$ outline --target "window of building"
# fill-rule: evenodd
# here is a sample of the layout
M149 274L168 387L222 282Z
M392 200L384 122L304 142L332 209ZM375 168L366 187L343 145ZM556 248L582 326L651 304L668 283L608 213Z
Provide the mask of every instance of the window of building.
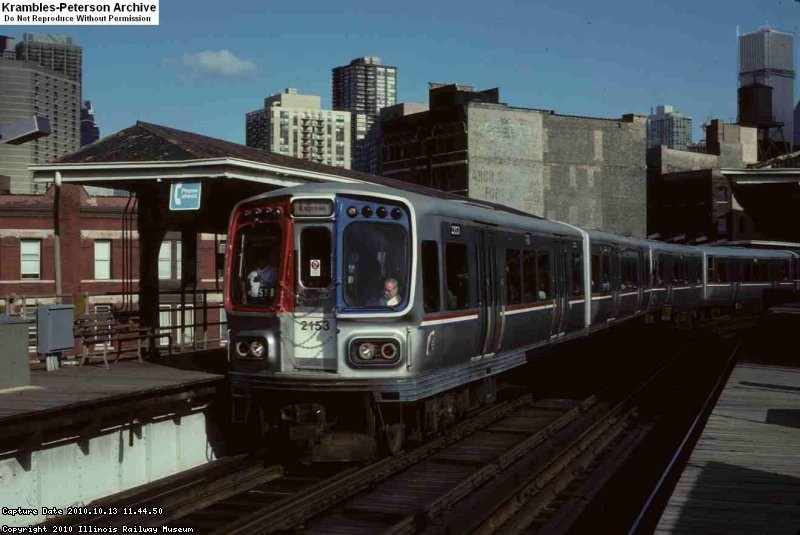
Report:
M30 240L25 239L20 241L21 275L21 279L41 279L41 240L36 239Z
M469 274L467 250L466 244L456 243L447 243L446 248L447 300L447 310L454 310L467 308L469 303Z
M440 310L440 292L439 275L438 252L438 247L436 241L423 241L422 246L422 257L423 297L424 312L435 312Z
M163 280L172 278L172 250L170 241L165 241L161 243L158 259L158 277Z
M171 333L172 317L171 305L159 305L159 334ZM159 346L164 347L169 346L169 339L165 337L159 337L158 342Z
M99 280L107 280L111 278L111 240L95 240L94 245L94 279Z

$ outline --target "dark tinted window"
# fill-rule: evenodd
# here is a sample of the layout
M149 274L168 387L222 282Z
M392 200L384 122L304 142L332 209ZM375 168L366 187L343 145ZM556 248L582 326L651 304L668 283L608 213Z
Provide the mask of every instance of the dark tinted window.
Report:
M523 252L523 302L532 302L536 300L537 283L536 274L536 252L529 250Z
M551 284L550 275L549 252L545 251L539 251L537 254L537 280L538 284L536 296L536 300L543 300L551 298Z
M521 302L522 298L522 282L521 255L519 249L508 249L505 256L506 282L506 300L507 304L517 304Z
M571 257L572 266L571 270L572 272L572 279L571 292L574 294L583 294L583 265L581 252L573 249Z
M469 301L469 277L467 245L458 243L447 243L446 248L447 295L447 309L451 310L467 308Z
M322 227L307 227L302 230L300 241L301 271L301 282L305 288L323 288L330 286L331 276L331 234L328 228Z
M423 289L423 304L425 312L434 312L440 310L440 294L438 252L438 247L436 241L422 241L422 267Z

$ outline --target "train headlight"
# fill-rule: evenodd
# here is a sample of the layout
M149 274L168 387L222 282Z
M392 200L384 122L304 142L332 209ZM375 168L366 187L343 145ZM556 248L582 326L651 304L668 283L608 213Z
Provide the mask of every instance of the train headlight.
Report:
M397 355L397 346L393 343L390 342L382 344L380 351L381 357L386 360L394 360Z
M394 366L401 361L401 345L398 339L387 337L366 337L353 339L349 343L349 347L348 351L350 364L356 367L383 367Z
M235 351L238 357L245 358L249 357L249 343L242 341L240 341L235 344Z
M358 354L361 359L366 360L371 360L375 357L376 349L375 345L370 343L361 343L358 348Z
M266 349L265 345L262 341L256 340L249 343L249 350L252 357L260 359L265 357Z

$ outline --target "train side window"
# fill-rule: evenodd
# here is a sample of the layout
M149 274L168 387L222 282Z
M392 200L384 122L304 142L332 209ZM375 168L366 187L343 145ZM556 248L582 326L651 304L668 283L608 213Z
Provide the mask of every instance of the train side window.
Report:
M329 229L324 227L307 227L302 230L300 240L300 248L302 261L301 268L301 284L307 288L324 288L329 286L331 281L331 233Z
M610 277L611 273L610 264L610 253L603 253L601 256L601 280L600 289L601 293L606 293L611 291L611 282Z
M752 282L754 277L753 276L753 262L748 260L745 264L744 269L743 278L743 282Z
M507 249L505 257L506 269L506 300L507 304L519 304L522 299L522 281L521 258L520 250L516 249Z
M456 243L447 243L446 248L447 298L447 309L452 310L468 308L469 300L469 270L467 248L466 244Z
M582 256L580 251L573 250L571 258L572 264L572 278L571 293L574 294L579 295L583 293L583 269Z
M435 312L440 310L440 295L438 247L436 241L422 241L422 258L423 306L425 312Z
M595 293L600 291L601 284L600 261L600 254L591 254L591 277L592 291Z
M781 280L785 282L790 280L790 270L789 272L790 264L786 260L780 262L780 274Z
M537 278L538 284L536 294L536 300L544 300L551 297L550 286L550 275L549 252L545 251L537 251Z
M717 281L717 273L716 266L715 257L711 256L707 256L707 278L708 282L713 282Z
M729 270L728 260L722 259L717 261L718 265L718 269L717 280L720 282L729 282L729 278L728 274Z
M658 255L656 260L654 285L659 286L663 286L664 268L664 259L662 255Z
M527 250L523 252L523 302L532 302L536 300L537 279L536 278L536 251Z

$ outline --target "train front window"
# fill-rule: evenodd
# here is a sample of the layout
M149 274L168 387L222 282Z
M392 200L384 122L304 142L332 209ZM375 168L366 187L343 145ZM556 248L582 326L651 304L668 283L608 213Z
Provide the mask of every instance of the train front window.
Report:
M407 304L408 294L408 273L410 262L407 231L403 226L389 223L378 223L356 222L348 225L343 234L343 297L347 306L354 307L402 308Z
M234 303L244 305L265 307L274 305L277 294L280 277L280 269L282 254L282 234L281 227L275 223L255 223L241 229L236 237L234 256L234 277L231 288Z

